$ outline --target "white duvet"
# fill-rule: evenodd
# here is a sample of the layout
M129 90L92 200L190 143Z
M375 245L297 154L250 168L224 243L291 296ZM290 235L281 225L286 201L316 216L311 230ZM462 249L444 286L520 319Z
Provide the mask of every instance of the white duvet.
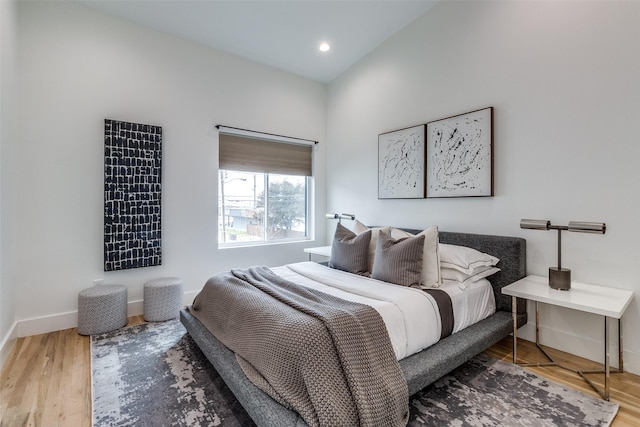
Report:
M284 278L309 288L313 288L346 300L366 304L374 308L381 315L387 328L396 357L400 360L434 344L438 341L441 333L441 323L438 308L434 299L427 293L417 289L392 284L326 267L314 262L301 262L273 268L275 273ZM439 289L448 293L451 298L454 312L454 325L453 334L487 317L495 312L495 302L491 284L485 278L462 290L453 283L443 284Z

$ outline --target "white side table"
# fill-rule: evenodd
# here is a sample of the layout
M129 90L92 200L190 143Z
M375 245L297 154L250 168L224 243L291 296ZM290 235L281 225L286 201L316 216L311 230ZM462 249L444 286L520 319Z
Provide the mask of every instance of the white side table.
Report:
M304 252L309 254L309 261L311 261L312 255L317 255L326 257L330 257L331 255L331 246L323 246L321 247L316 247L306 248L305 247Z
M528 276L503 288L501 293L512 296L513 316L514 320L513 363L517 363L517 338L516 307L517 298L523 298L528 300L535 301L536 311L535 327L536 331L536 345L551 362L541 363L519 364L523 366L548 366L552 365L578 373L582 378L594 388L603 399L609 400L609 386L610 374L623 372L622 328L621 317L633 298L632 291L572 282L571 289L566 291L553 289L548 286L548 278L539 276ZM539 303L543 303L600 315L604 316L604 349L605 353L604 370L575 370L556 363L548 353L540 346L539 335ZM609 318L618 319L618 328L619 368L612 370L610 366L610 358L608 342L608 328ZM584 375L588 373L604 373L605 391L601 391L594 383Z

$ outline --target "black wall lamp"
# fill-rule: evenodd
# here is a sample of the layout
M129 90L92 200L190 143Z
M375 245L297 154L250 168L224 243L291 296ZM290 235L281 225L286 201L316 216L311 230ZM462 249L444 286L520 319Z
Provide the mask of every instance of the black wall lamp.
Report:
M599 234L604 234L606 231L606 224L595 222L570 221L567 226L553 225L547 220L521 219L520 224L520 228L524 229L547 230L558 230L558 267L549 267L549 286L554 289L563 290L569 290L571 286L571 269L562 268L561 259L561 232L565 230L573 232L579 232Z

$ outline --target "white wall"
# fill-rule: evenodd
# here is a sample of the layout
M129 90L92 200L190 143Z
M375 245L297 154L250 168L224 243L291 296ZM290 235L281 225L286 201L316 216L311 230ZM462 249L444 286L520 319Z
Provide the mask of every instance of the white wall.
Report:
M279 246L266 252L261 248L221 250L216 249L216 134L212 126L218 123L322 141L316 156L316 231L324 243L326 211L353 212L366 223L424 227L438 223L443 230L518 235L528 240L528 273L545 275L547 267L555 264L555 234L518 229L522 217L548 218L561 225L572 219L608 222L607 235L565 234L563 257L575 280L634 290L640 289L635 267L639 263L635 159L640 153L636 139L640 129L640 59L637 55L640 37L634 18L640 14L639 2L442 2L330 84L327 103L322 85L99 14L78 4L58 2L19 2L18 38L12 35L13 3L1 2L2 46L1 184L0 339L6 340L16 319L22 336L75 325L77 293L98 278L129 286L129 301L140 301L143 281L163 275L182 275L190 292L195 292L212 273L237 265L276 264L305 259L301 244ZM495 107L495 197L477 199L377 200L377 134L480 108ZM163 125L163 266L107 274L102 272L103 128L104 117ZM595 359L601 358L602 319L559 309L543 309L543 342ZM640 320L640 302L634 301L624 317L626 368L640 374L640 332L634 327ZM19 86L11 85L11 56L19 40ZM18 127L5 126L13 113ZM19 100L19 111L4 108ZM325 175L329 192L325 207ZM6 143L17 134L19 143Z
M277 245L271 248L217 249L217 136L214 125L221 124L321 141L315 156L316 211L324 214L326 86L97 13L79 4L60 2L19 2L20 134L13 180L19 199L19 214L15 222L16 238L9 244L17 255L16 282L16 314L20 336L76 325L77 292L91 285L94 279L104 278L106 283L126 284L130 301L141 301L144 281L157 277L175 275L184 278L189 299L213 273L235 266L254 264L275 265L307 259L302 249L315 243ZM105 117L163 126L163 266L103 273L103 130ZM326 221L318 215L316 230L323 239Z
M15 340L15 294L12 280L13 258L10 239L13 232L10 224L15 210L13 206L11 179L11 174L14 169L14 160L13 156L17 132L16 119L17 113L16 68L17 34L17 9L15 1L0 1L0 367L4 362Z
M636 22L640 12L639 2L441 2L329 85L328 103L327 210L352 212L369 224L409 226L416 228L438 224L442 230L521 236L528 240L528 274L547 275L547 267L556 265L556 233L518 229L520 218L549 219L560 225L570 220L605 221L608 227L606 235L563 234L563 265L572 269L575 281L640 291L640 277L636 271L640 263L638 213L640 207L638 170L640 123L640 30ZM377 134L486 107L494 106L495 166L495 198L474 198L411 200L377 200ZM600 317L544 307L542 311L542 342L597 360L602 360L603 322ZM640 374L640 300L637 296L624 316L625 368ZM533 339L530 324L525 336Z

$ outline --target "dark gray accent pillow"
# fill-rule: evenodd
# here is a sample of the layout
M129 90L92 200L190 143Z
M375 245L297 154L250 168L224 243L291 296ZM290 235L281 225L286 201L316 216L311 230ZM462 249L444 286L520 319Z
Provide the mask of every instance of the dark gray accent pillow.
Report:
M368 274L368 253L371 236L371 230L358 234L355 233L338 223L336 229L334 236L329 264L329 267L357 274L364 275Z
M419 284L421 279L423 254L425 235L403 238L396 240L386 233L380 232L378 238L374 260L373 269L371 277L375 279L404 286L409 286Z

